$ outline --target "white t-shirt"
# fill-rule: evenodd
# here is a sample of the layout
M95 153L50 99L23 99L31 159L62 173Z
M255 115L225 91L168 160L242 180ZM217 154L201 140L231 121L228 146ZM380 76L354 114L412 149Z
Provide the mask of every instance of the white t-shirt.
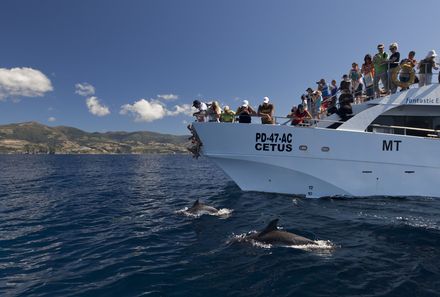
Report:
M207 104L203 102L201 102L201 103L198 109L199 109L200 115L203 116L203 121L206 122L208 121L208 114L207 110L208 110Z
M199 109L201 111L207 111L208 108L207 107L206 103L202 102L201 103Z

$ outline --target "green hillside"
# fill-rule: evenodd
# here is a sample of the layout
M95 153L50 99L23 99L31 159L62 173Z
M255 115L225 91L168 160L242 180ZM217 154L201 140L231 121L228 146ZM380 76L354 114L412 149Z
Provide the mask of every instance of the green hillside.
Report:
M132 154L155 153L186 153L188 144L188 136L178 136L145 131L131 132L111 132L99 133L97 132L89 133L76 128L63 126L53 127L46 126L36 122L25 122L16 124L0 125L0 153L5 154L45 154L49 153L54 154L114 154L123 153Z

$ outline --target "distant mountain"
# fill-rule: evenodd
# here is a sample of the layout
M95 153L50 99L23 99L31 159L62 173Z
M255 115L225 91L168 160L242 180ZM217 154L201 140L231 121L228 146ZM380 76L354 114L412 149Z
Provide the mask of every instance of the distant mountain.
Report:
M187 153L188 140L188 136L176 136L145 131L133 132L121 132L89 133L76 128L63 126L55 127L46 126L36 122L25 122L16 124L0 125L0 154L12 154L16 153L21 154L117 154L121 153L132 154L155 153Z

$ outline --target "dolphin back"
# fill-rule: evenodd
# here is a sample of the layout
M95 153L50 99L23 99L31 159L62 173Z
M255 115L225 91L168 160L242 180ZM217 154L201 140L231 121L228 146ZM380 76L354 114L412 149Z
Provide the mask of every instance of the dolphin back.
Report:
M200 202L198 198L194 203L192 207L189 210L188 208L188 212L195 213L206 213L213 214L218 212L218 208L217 210L216 208Z
M278 218L273 220L259 233L259 236L261 236L270 232L278 230L278 229L277 225L279 220Z
M309 239L290 232L279 230L277 226L279 219L274 219L259 233L255 236L256 235L252 236L253 239L262 242L269 244L297 245L314 244L314 241Z

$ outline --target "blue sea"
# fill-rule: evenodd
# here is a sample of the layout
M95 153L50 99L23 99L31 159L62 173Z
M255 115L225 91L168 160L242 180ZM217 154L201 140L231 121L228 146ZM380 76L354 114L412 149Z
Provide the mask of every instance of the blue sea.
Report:
M185 155L122 155L112 156L0 155L0 296L330 296L440 296L440 199L412 197L390 198L385 197L346 199L303 199L289 195L243 192L217 167L206 158L194 159ZM273 218L279 218L279 227L322 243L318 248L259 245L241 240L246 234L260 230ZM226 216L189 216L183 211L197 199L228 211Z

